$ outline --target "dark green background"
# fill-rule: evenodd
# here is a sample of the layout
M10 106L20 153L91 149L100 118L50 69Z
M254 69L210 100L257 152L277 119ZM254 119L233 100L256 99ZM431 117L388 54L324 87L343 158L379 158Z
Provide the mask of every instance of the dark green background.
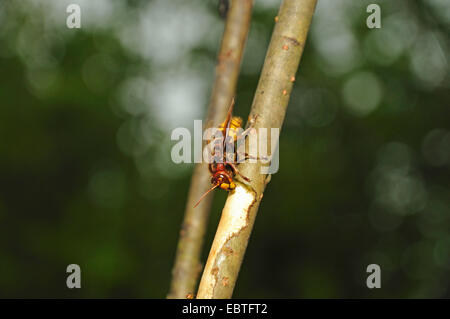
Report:
M71 1L82 6L82 28L78 30L65 27L67 1L48 0L32 1L0 1L0 297L87 297L164 298L168 291L176 246L193 165L170 162L170 130L181 125L191 127L194 119L202 119L207 106L223 24L214 1ZM320 1L296 80L280 140L280 168L266 190L233 297L254 298L295 298L450 297L450 76L450 7L448 1ZM249 40L238 85L236 114L247 117L280 1L256 0ZM205 261L226 195L217 190L209 224L204 257ZM382 8L382 29L366 28L366 5L377 2ZM66 286L66 267L73 262L82 268L82 289L69 290ZM373 263L381 265L382 289L369 290L366 286L366 266Z

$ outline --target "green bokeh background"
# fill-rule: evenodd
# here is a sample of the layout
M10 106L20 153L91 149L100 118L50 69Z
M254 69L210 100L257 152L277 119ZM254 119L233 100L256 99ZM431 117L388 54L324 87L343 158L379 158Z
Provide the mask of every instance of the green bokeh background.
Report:
M9 0L0 3L0 297L164 298L168 292L172 267L193 165L171 163L171 129L181 126L192 128L194 119L203 119L208 102L224 22L219 18L216 1L106 1ZM399 1L319 0L280 138L280 167L266 190L233 296L244 298L424 298L450 297L450 36L450 6L448 1ZM237 91L236 114L247 117L280 1L255 0L252 24ZM207 255L226 195L216 191L202 261ZM371 290L366 287L366 266L373 263L381 265L383 288ZM71 290L66 287L66 267L74 262L82 268L82 288ZM82 10L82 29L66 28L67 4L79 3ZM382 29L369 29L366 25L368 3L381 5Z

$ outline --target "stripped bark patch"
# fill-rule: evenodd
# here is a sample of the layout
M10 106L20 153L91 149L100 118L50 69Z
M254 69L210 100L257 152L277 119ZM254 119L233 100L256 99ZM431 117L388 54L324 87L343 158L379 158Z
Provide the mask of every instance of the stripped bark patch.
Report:
M231 259L235 258L235 252L230 246L230 241L239 237L248 226L249 220L249 211L256 201L256 194L253 190L242 185L238 184L235 190L229 197L225 205L216 235L210 253L203 277L208 276L202 279L199 289L199 298L209 298L214 295L214 291L218 288L235 284L229 281L227 273L223 273L222 264L229 264ZM223 276L228 278L226 280L226 285L223 285ZM202 283L206 283L203 288Z
M227 256L229 256L233 254L234 253L233 249L232 249L228 247L224 247L223 250L224 254Z

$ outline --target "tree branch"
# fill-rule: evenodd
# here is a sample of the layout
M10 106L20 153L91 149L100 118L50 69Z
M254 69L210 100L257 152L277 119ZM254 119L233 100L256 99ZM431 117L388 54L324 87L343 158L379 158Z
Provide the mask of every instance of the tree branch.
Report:
M250 118L257 116L254 128L281 128L284 118L295 76L298 67L317 0L284 0L281 6L266 57L251 109ZM271 175L261 174L262 163L246 163L239 164L239 169L243 174L251 179L249 187L239 182L234 192L229 195L225 204L213 244L200 283L197 298L231 298L260 202L266 185Z
M212 199L212 194L206 198L194 209L194 205L200 197L211 185L210 181L211 177L206 163L196 164L192 178L185 211L185 215L180 234L172 276L170 292L167 298L186 298L187 294L194 292L201 269L200 257ZM216 74L207 116L205 128L217 126L222 122L226 115L231 101L234 96L242 58L250 23L253 0L232 1L227 17L216 69Z

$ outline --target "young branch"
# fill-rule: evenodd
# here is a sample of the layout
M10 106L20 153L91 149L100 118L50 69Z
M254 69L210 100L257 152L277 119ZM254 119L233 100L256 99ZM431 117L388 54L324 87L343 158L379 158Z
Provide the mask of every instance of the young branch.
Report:
M250 118L257 118L253 128L281 128L284 118L295 76L305 43L317 0L284 0L279 12L262 71L251 109ZM251 179L249 185L239 183L234 192L228 196L208 259L200 283L197 298L231 298L235 284L242 262L261 199L266 185L270 179L270 175L261 174L262 162L256 163L243 163L238 166L241 173Z
M211 185L211 177L206 163L200 163L195 166L192 178L185 211L185 215L180 234L172 276L171 288L167 298L181 299L194 292L201 269L200 257L213 194L207 197L194 209L194 205L201 196ZM231 101L235 93L241 62L250 24L253 0L232 1L227 17L216 69L215 80L205 124L205 128L217 126L222 122L226 115Z

